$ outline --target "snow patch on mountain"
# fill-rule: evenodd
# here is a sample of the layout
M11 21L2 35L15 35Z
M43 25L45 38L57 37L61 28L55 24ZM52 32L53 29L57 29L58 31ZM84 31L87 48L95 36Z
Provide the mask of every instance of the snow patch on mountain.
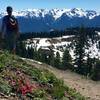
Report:
M68 27L77 27L83 24L84 26L89 27L100 27L100 22L99 24L100 17L100 13L96 12L97 11L86 10L86 11L82 9L78 8L75 8L71 9L50 9L52 10L46 9L30 9L19 11L15 11L14 10L13 15L17 17L19 23L19 27L20 31L24 33L25 32L45 32L43 31L47 32L52 29L61 30L63 30L67 28ZM4 13L0 13L0 28L1 26L1 21L3 16L7 14L6 12L2 12Z
M52 10L44 9L28 9L20 11L15 11L14 10L13 15L18 16L26 16L35 17L33 16L38 17L46 17L44 16L48 14L51 15L56 19L60 18L64 13L70 17L75 16L81 17L86 16L84 17L89 17L90 19L96 16L100 15L100 13L98 13L95 11L90 10L86 10L86 11L80 8L75 8L69 9L63 8L65 9L50 9ZM1 13L0 15L4 15L3 16L7 13L5 12Z

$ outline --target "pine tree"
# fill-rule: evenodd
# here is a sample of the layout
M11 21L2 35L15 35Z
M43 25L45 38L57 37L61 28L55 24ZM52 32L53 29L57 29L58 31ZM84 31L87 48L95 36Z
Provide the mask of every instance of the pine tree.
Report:
M93 65L94 61L93 63L93 58L91 58L89 54L88 52L87 58L86 71L86 75L89 75L90 77Z
M62 67L59 65L61 65L60 56L59 52L56 52L56 57L54 59L54 66L58 68Z
M99 81L100 79L100 60L99 59L95 59L94 63L95 61L94 66L92 69L91 78L96 81Z
M62 62L62 69L72 69L72 59L70 54L67 48L66 48L63 55Z
M50 51L49 60L49 64L54 67L55 63L55 58L54 51L50 48L49 47Z
M16 54L22 57L27 57L27 53L26 46L24 41L19 41L17 44L16 50Z
M27 57L31 59L35 58L34 57L34 48L32 47L28 47L27 50Z
M46 63L47 63L47 56L44 51L40 48L38 51L39 55L38 53L39 61Z
M83 26L81 26L79 31L77 35L76 34L76 38L74 42L75 42L75 51L74 49L75 57L75 65L77 65L78 66L76 70L78 73L83 74L84 74L84 68L85 64L84 61L85 63L84 58L86 56L85 51L85 47L86 47L88 43L87 36L85 29Z

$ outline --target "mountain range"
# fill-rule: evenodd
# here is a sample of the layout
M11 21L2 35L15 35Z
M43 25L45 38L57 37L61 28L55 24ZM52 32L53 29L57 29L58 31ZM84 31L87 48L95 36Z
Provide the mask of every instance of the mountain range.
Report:
M47 32L53 29L54 30L63 30L67 28L73 27L77 27L81 25L84 25L86 27L100 27L100 13L92 10L85 10L78 8L75 8L71 9L50 9L52 10L44 9L29 9L21 11L14 11L13 14L18 19L20 31L23 32L42 32L46 31ZM1 27L2 17L7 14L4 12L2 13L0 13L0 25Z

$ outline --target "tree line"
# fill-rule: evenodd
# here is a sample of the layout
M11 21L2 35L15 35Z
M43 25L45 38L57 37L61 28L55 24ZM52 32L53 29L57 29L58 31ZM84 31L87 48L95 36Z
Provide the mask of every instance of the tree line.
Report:
M100 61L99 59L94 57L93 59L90 55L92 53L88 52L86 55L85 49L88 49L90 47L89 42L90 39L92 43L96 42L98 39L98 37L96 37L96 34L88 34L88 33L84 27L82 27L84 26L80 27L80 29L76 31L78 33L75 35L75 39L72 42L68 48L67 46L65 50L64 51L63 56L61 59L59 52L55 52L57 53L55 55L52 49L48 50L44 50L41 48L37 50L36 48L30 47L29 46L26 50L26 45L25 41L19 41L18 45L17 46L17 54L23 57L32 59L43 62L44 63L48 64L54 67L58 68L62 70L65 70L70 69L70 70L82 75L87 76L94 80L100 80ZM69 52L70 52L70 48L74 48L75 59L73 60ZM85 59L86 58L88 59Z
M24 40L34 38L47 38L60 37L66 35L77 35L78 34L77 30L78 31L81 29L78 27L74 27L76 28L67 28L64 30L60 30L62 31L58 30L54 29L54 30L47 32L34 32L24 33L20 33L20 37L19 40ZM90 35L95 35L96 34L95 31L100 31L100 28L96 27L97 28L91 27L92 28L88 27L85 27L85 31Z

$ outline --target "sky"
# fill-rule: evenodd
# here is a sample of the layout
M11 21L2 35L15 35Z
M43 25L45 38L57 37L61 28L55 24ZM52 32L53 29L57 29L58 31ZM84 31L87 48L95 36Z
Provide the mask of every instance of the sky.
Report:
M37 8L42 9L46 9L44 8L50 9L57 8L61 9L65 8L69 9L74 8L81 8L85 10L94 10L98 12L100 12L100 0L0 0L0 12L6 11L5 10L7 6L12 6L14 10L19 10L32 9L36 8L37 10Z

